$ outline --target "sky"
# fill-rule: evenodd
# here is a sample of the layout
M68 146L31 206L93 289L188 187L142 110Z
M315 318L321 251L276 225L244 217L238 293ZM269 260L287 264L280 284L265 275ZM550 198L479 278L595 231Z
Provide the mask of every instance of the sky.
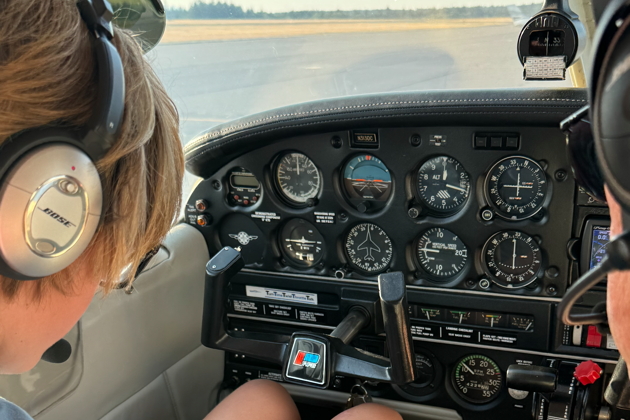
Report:
M542 0L222 0L222 1L257 11L274 12L282 12L304 10L359 10L384 9L388 7L392 9L407 9L476 6L488 6L522 4L542 3ZM162 0L167 8L181 7L186 8L199 0Z

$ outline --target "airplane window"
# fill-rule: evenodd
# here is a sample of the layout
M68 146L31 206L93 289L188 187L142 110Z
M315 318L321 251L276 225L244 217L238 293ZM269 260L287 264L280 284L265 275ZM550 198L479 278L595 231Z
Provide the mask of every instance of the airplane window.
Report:
M529 0L340 0L232 0L228 2L201 3L194 0L164 0L168 21L164 38L150 55L157 71L177 105L181 116L182 142L187 143L207 128L250 114L290 104L327 98L383 92L444 89L531 87L570 87L572 82L526 82L522 80L522 68L517 57L516 40L523 24L540 9L542 3ZM187 178L183 197L188 195L194 181Z

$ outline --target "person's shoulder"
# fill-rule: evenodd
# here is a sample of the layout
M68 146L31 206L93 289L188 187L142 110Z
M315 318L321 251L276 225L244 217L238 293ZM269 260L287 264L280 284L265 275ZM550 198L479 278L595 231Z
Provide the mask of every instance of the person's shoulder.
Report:
M22 409L16 405L0 397L0 420L32 420L32 418Z

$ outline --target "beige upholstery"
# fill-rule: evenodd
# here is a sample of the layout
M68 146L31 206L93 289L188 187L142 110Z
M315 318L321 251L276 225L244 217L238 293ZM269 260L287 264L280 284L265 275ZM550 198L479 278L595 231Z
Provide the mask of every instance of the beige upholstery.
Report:
M129 294L119 289L104 299L97 295L80 323L68 337L75 342L73 358L61 365L53 366L41 362L34 370L23 375L0 378L0 394L26 408L37 420L110 419L159 420L201 420L210 409L214 393L223 377L223 353L200 347L200 337L205 263L208 259L207 247L201 234L188 225L179 225L170 232L156 260L136 281L134 293Z

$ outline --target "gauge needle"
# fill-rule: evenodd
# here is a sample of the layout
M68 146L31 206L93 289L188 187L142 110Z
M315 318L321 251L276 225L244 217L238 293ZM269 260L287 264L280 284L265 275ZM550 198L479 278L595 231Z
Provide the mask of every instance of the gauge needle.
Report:
M462 192L466 192L466 189L449 184L446 184L446 187L449 188L457 190Z
M474 371L471 369L464 363L462 366L469 372L474 375L476 375Z
M515 265L516 251L516 239L513 239L513 245L514 243L513 252L513 267L511 268L515 269Z
M296 159L296 165L297 173L298 177L300 175L299 160L300 159Z
M447 178L447 171L446 166L446 162L444 159L443 164L444 169L443 174L443 180L445 181Z
M518 173L517 182L517 197L519 196L521 183L520 182L520 172Z

